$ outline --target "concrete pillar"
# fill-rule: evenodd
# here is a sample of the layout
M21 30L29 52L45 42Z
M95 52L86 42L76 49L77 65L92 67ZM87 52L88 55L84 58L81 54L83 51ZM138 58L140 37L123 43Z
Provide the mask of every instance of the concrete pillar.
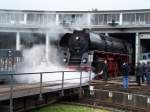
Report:
M18 31L16 34L16 50L20 50L20 33Z
M87 15L87 25L90 26L91 24L91 14L89 12Z
M27 24L27 13L24 13L24 24Z
M124 24L123 23L123 15L124 14L120 13L119 22L120 25Z
M56 14L56 25L59 26L59 14Z
M46 33L46 42L45 51L45 55L46 61L49 61L49 33Z
M22 22L21 20L20 23L23 24L27 24L27 13L24 13L23 18Z
M140 37L138 32L136 33L136 37L135 50L135 65L138 61L139 63L140 57Z

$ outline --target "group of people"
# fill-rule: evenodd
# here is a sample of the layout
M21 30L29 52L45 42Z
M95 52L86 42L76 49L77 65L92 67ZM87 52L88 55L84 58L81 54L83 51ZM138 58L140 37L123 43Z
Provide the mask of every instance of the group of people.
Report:
M145 83L146 80L150 85L150 62L147 62L147 64L138 62L135 68L136 81L138 86L140 86L142 81L142 83ZM123 86L124 88L128 88L128 76L131 70L130 65L129 67L128 63L124 62L121 67L122 74L123 78Z
M150 84L150 80L147 79L150 79L150 62L147 62L147 64L143 63L139 63L141 62L137 63L136 67L135 68L136 81L138 86L142 85L141 84L141 83L145 83L145 81L149 82ZM123 78L123 86L125 89L128 88L128 81L129 83L128 79L129 81L128 77L130 73L131 76L130 72L134 70L130 70L134 68L131 68L131 64L130 66L127 62L124 62L121 66L121 71ZM108 71L108 65L106 59L104 62L103 70L99 73L102 75L102 79L105 81L109 80L108 79L109 72Z
M148 80L150 75L150 62L147 62L147 64L143 63L139 63L141 62L137 63L137 65L135 71L136 76L136 80L139 86L141 85L141 82L144 83L146 79L148 84Z

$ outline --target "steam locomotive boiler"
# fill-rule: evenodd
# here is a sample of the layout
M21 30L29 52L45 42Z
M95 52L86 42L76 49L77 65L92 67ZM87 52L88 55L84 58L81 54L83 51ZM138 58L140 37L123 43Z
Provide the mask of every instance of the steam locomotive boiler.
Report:
M59 45L61 49L62 54L61 61L65 64L70 67L79 67L85 70L91 67L93 71L97 73L100 72L103 67L104 61L105 60L107 60L108 64L109 74L114 75L118 75L120 70L120 65L124 62L122 61L127 61L129 60L129 56L128 54L129 52L128 43L122 40L115 38L99 34L94 33L88 30L84 30L80 31L75 31L72 33L68 33L64 34L60 40Z

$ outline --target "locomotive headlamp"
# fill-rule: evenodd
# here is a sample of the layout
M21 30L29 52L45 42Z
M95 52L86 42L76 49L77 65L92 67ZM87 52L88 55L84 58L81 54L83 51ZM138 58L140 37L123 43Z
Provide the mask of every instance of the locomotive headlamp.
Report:
M67 62L67 59L65 58L64 57L63 62Z
M81 39L77 36L77 37L74 38L77 40Z
M82 62L85 63L87 63L87 58L83 58Z

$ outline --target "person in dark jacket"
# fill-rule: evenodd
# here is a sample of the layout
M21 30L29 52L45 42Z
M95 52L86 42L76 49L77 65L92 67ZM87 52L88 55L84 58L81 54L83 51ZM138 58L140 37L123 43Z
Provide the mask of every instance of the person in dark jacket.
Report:
M143 68L140 62L139 61L136 67L136 80L139 87L141 84L141 77L143 73Z
M121 67L123 78L123 86L126 90L128 87L128 81L129 69L129 65L125 62L124 62Z
M107 60L104 61L103 70L103 77L104 81L107 81L108 79L109 72L108 71L108 67Z
M142 67L143 71L141 72L143 72L141 77L142 79L142 83L146 82L145 81L146 73L146 67L145 63L142 63Z
M150 86L150 62L148 60L146 67L146 76L147 84L149 84Z

